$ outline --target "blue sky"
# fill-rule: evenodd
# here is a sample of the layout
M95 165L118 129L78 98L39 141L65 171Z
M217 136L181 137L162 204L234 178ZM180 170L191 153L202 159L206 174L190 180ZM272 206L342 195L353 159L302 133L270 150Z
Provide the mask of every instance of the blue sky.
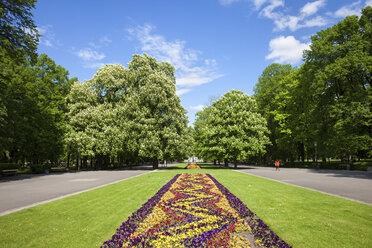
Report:
M176 67L177 93L181 99L181 103L188 112L190 124L195 121L195 113L210 103L210 99L217 98L235 88L252 96L254 86L262 72L269 65L275 62L284 64L289 63L297 67L302 61L302 51L308 48L311 35L335 24L346 16L355 14L360 15L360 10L367 5L372 5L372 0L319 0L313 1L279 0L114 0L107 1L89 0L39 0L34 11L34 17L40 33L44 36L40 39L39 52L46 54L69 71L71 77L77 77L81 82L91 79L98 69L106 64L121 64L127 67L132 55L146 53L155 57L160 61L167 61Z

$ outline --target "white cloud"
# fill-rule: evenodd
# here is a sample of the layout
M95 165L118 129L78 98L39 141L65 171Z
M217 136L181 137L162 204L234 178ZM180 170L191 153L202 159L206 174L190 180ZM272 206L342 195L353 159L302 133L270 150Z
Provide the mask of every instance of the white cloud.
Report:
M366 0L366 5L364 6L372 6L372 0Z
M94 61L101 60L106 57L105 56L103 53L100 53L91 49L92 48L86 48L79 50L76 54L78 57L86 61Z
M88 45L96 49L98 49L102 47L102 46L106 46L113 41L107 37L109 36L104 36L100 38L98 42L91 42L87 43L90 44Z
M284 7L284 0L270 0L268 5L261 10L260 15L266 17L270 19L274 19L274 20L279 18L283 15L279 12L274 12L275 9L279 7Z
M293 31L297 30L299 26L299 21L300 21L299 17L293 16L285 16L278 18L274 19L274 23L276 24L276 29L279 30L283 30L287 28L288 28Z
M228 6L234 3L239 2L253 2L254 5L257 11L263 4L264 4L269 1L272 1L270 0L218 0L220 4L224 6Z
M334 17L340 18L344 18L347 16L353 15L357 15L360 16L361 14L361 9L362 9L361 5L361 1L356 1L349 5L344 6L339 9L334 13ZM367 2L366 2L367 4L369 3Z
M308 27L323 26L327 24L328 23L327 20L320 16L317 16L317 17L307 20L300 26L303 27Z
M52 47L53 45L51 41L49 40L44 40L40 43L48 47Z
M186 42L181 40L167 41L163 36L151 33L155 28L154 26L147 24L145 25L136 27L128 30L131 38L135 38L140 41L142 51L151 55L162 61L170 62L176 69L176 83L178 88L178 95L184 94L190 91L190 88L211 82L223 75L216 73L216 60L212 59L206 59L202 60L200 57L201 52L186 47Z
M191 89L177 89L176 92L177 95L180 96L187 93L191 91Z
M43 25L45 26L38 27L36 28L38 32L40 35L44 35L47 31L48 28L52 26L50 25Z
M242 0L219 0L219 3L222 5L229 5L235 2L238 2Z
M317 0L319 1L310 2L306 3L302 8L300 12L301 15L305 16L309 16L314 14L318 12L319 9L325 5L325 0Z
M276 25L278 30L283 30L287 28L288 28L292 31L295 31L301 28L323 26L327 24L329 22L321 16L317 16L313 18L304 20L300 17L292 16L286 16L274 21Z
M253 3L260 16L273 20L275 27L276 31L288 29L295 31L301 28L317 26L322 26L328 23L327 20L320 16L310 19L308 18L315 14L324 6L325 6L326 0L318 0L311 2L306 3L299 11L298 15L291 15L285 14L285 4L284 0L251 0Z
M269 0L253 0L253 2L257 10L261 8L261 6L267 2Z
M96 49L100 48L100 46L93 42L89 42L88 45Z
M113 41L106 36L104 36L100 38L99 42L103 44L108 44L112 42Z
M95 63L94 62L92 63L88 63L83 66L85 68L94 69L98 69L103 67L107 64L99 62Z
M190 110L202 111L204 107L204 106L200 104L195 106L190 106Z
M39 44L48 47L53 47L56 45L60 45L59 40L58 42L55 38L55 35L53 31L53 26L51 25L42 25L44 26L37 27L38 32L41 36L39 39Z
M293 36L289 36L285 37L281 36L271 40L269 46L270 54L266 56L266 59L270 60L274 60L274 62L279 63L288 63L295 64L301 60L303 51L306 49L308 49L310 44L302 43L294 38Z

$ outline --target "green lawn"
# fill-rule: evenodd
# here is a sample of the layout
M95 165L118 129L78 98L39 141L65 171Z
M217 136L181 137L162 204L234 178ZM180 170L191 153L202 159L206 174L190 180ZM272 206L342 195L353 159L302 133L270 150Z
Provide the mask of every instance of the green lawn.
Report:
M73 196L0 217L0 247L98 247L115 233L116 228L153 195L177 173L209 173L238 197L282 238L295 247L372 247L372 206L367 205L268 180L224 169L213 168L198 170L183 170L184 164L178 167L147 174Z

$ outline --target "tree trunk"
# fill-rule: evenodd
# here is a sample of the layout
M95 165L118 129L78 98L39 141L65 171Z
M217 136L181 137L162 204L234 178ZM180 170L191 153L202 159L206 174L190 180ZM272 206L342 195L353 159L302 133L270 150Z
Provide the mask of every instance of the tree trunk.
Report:
M97 170L101 169L102 164L102 160L101 155L96 155L96 166L95 164Z
M77 157L77 161L76 159L77 163L76 166L76 170L79 171L80 169L80 152L78 152Z
M228 161L226 160L224 160L224 166L227 167L228 167Z
M234 168L237 169L237 160L234 160Z
M158 169L158 159L153 159L153 169Z
M304 162L305 162L305 148L304 143L300 143L300 151L301 161Z
M214 166L215 165L217 164L215 159L213 162Z
M83 162L84 168L88 168L88 157L86 156L83 157Z
M70 153L68 150L67 159L67 167L69 170L70 162Z

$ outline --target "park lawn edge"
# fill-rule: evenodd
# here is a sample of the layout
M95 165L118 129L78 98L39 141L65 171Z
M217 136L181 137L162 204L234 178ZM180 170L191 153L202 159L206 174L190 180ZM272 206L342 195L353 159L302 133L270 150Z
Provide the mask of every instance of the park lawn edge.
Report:
M372 207L368 205L350 201L345 199L274 181L224 169L218 170L201 169L195 170L186 170L174 168L173 170L161 170L154 173L150 173L59 200L27 209L0 217L0 246L7 247L40 247L51 246L66 247L99 246L115 233L116 228L152 196L177 173L209 173L240 199L279 236L295 247L338 247L369 247L372 243Z

